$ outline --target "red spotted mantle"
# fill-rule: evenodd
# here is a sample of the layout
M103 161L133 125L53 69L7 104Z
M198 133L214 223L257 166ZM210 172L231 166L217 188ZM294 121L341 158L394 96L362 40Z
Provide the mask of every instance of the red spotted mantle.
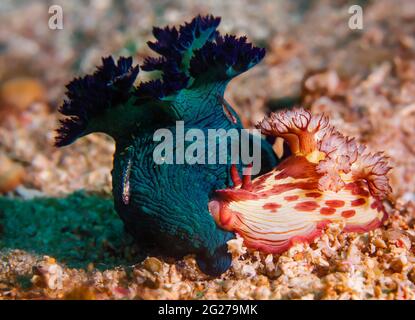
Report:
M372 154L365 151L365 147L357 144L355 140L342 135L329 125L328 118L322 115L313 117L307 110L298 109L273 114L258 124L263 134L283 137L290 147L292 154L272 171L251 181L250 175L244 175L241 180L236 167L232 166L231 173L234 187L217 191L209 204L209 209L217 224L227 230L236 232L242 236L247 247L257 249L269 253L281 253L297 242L310 242L317 237L328 223L344 221L346 232L366 232L380 226L387 215L382 203L383 199L387 197L391 190L386 174L390 169L384 156L380 153Z

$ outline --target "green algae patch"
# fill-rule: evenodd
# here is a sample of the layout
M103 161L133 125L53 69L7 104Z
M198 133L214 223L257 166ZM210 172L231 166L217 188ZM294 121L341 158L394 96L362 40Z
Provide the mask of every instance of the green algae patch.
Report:
M69 267L80 268L85 268L92 263L96 267L100 269L111 268L118 265L130 265L139 261L132 239L124 232L123 224L113 208L113 200L79 191L72 194L65 198L37 198L29 200L25 200L0 197L0 251L17 249L27 251L39 255L46 255L56 258L59 262L64 263Z

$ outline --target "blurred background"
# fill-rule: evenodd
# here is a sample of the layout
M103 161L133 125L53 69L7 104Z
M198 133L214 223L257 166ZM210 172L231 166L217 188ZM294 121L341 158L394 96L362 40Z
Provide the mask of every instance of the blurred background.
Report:
M0 0L0 194L9 199L30 199L40 196L63 196L80 189L106 195L111 193L110 173L114 146L110 138L99 134L90 135L63 149L56 149L53 144L58 118L57 109L65 97L65 86L72 78L92 71L103 56L132 55L136 63L141 63L144 57L151 54L146 42L152 39L152 26L178 25L198 14L211 14L222 17L220 32L247 36L255 44L266 48L267 53L263 62L245 74L232 81L226 92L226 98L236 108L246 127L251 127L269 112L301 104L315 113L325 112L339 131L356 138L374 151L385 150L394 168L390 175L393 192L392 202L396 210L407 215L391 221L391 227L414 231L415 210L415 2L411 0L295 0L151 0L51 0ZM49 7L59 4L63 11L63 30L49 29ZM363 25L361 29L351 29L348 24L352 15L349 10L352 5L359 5L363 11ZM21 260L19 254L7 255L8 270L15 270L8 265ZM106 243L104 251L116 252L117 244L111 247ZM2 214L0 209L0 250L2 243ZM89 202L85 207L86 212L97 206ZM366 297L367 292L357 288L360 297ZM32 227L26 234L33 234ZM415 283L415 270L412 276Z

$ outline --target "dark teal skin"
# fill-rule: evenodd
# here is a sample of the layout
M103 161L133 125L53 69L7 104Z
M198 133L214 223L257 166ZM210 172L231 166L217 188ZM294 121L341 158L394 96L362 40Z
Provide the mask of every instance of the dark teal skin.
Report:
M218 228L208 210L209 199L214 190L225 188L232 184L230 177L230 164L201 165L177 164L155 164L153 160L153 150L159 142L153 142L153 130L138 131L135 138L126 143L117 143L112 174L115 207L129 232L133 234L139 244L147 253L171 256L178 258L188 254L195 254L199 266L205 274L218 275L229 269L231 262L231 256L227 251L227 241L234 238L235 234ZM183 118L186 128L211 129L243 129L239 118L233 109L229 110L238 122L233 123L224 112L222 102L223 86L219 89L202 91L215 93L204 97L191 99L187 94L186 104L175 103L176 110L183 111ZM263 172L267 171L277 163L270 145L263 140L262 145ZM124 179L130 160L131 166L129 177L130 198L128 204L123 201ZM175 126L167 126L174 134Z
M212 16L197 16L191 22L181 26L179 30L174 28L154 29L153 33L157 41L148 45L161 57L147 59L140 69L151 72L157 71L159 78L133 86L139 71L138 66L133 66L131 57L118 59L117 63L110 57L103 59L103 64L94 74L74 79L67 87L67 98L59 111L67 117L61 121L62 126L58 129L57 146L66 146L83 136L95 132L103 132L114 138L116 145L112 175L115 208L123 221L127 230L134 236L144 253L168 256L179 258L189 254L195 254L198 265L203 272L210 275L220 275L231 266L231 255L227 250L227 242L236 235L219 228L208 210L208 203L214 191L232 186L230 177L231 159L231 141L227 140L225 146L228 150L226 163L212 162L201 164L157 164L153 158L153 152L160 142L152 140L157 129L168 129L175 135L176 121L183 121L186 130L201 129L206 135L209 129L243 129L239 117L223 98L226 87L230 80L257 64L264 57L264 50L253 46L243 37L221 36L216 30L220 20ZM261 174L270 170L278 163L270 144L261 138ZM249 163L237 163L238 170L242 173L242 166ZM205 144L205 154L212 152Z

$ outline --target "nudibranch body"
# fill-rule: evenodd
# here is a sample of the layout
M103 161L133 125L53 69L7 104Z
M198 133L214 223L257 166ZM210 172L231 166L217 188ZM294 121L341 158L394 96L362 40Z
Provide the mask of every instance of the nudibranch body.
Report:
M196 17L189 22L177 27L153 28L154 42L147 43L157 56L147 57L141 66L133 65L133 57L121 57L116 61L111 57L104 58L102 64L94 73L75 79L67 85L67 98L59 109L63 117L55 145L62 147L71 144L79 138L95 132L106 133L114 139L116 145L113 164L112 178L114 206L128 231L138 243L141 253L161 255L178 258L191 254L195 254L198 265L203 272L210 275L220 275L230 267L233 257L227 250L227 242L236 235L218 227L208 211L209 197L215 190L225 188L228 182L231 164L230 157L224 162L216 161L216 154L209 151L207 146L202 146L206 162L196 164L185 161L185 149L193 143L187 140L183 146L173 142L180 141L195 129L206 134L209 130L234 131L241 132L243 126L235 110L224 100L224 93L229 82L261 61L265 54L265 50L255 46L244 37L220 34L217 29L221 18L209 15ZM270 145L263 141L261 145L262 172L268 172L278 162ZM215 142L215 150L221 148L231 153L233 144L226 138L219 137ZM150 73L153 80L136 82L140 69ZM164 145L164 156L156 156ZM183 124L182 131L177 129L178 122ZM168 158L170 153L171 161L155 161ZM252 143L259 140L250 135ZM168 134L160 137L160 131ZM242 168L242 161L237 165Z
M386 158L380 153L372 154L367 151L353 139L345 137L329 125L328 118L323 115L315 116L302 108L273 114L258 124L263 134L281 137L288 143L292 154L271 171L251 181L250 175L244 175L241 180L235 167L230 170L234 187L217 191L209 204L209 209L218 225L229 231L235 231L244 238L246 246L269 253L281 253L297 242L311 241L318 236L326 225L331 222L345 222L344 231L355 232L365 232L379 227L387 216L382 201L391 191L386 174L390 170Z

